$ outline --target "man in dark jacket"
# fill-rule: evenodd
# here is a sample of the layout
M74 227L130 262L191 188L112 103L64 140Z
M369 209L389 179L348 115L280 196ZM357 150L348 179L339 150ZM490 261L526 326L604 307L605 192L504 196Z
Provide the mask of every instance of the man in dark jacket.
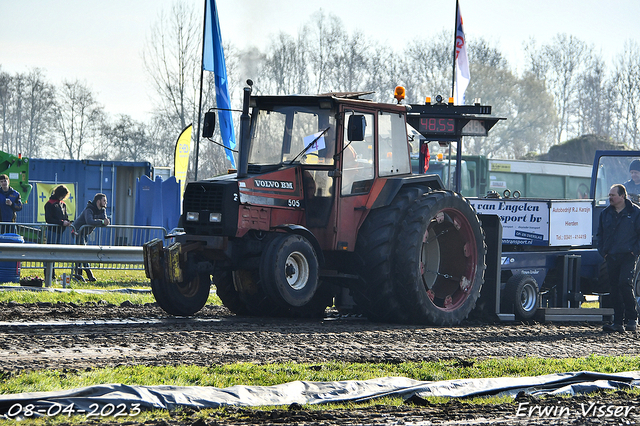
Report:
M16 218L16 212L22 210L21 196L16 190L11 187L9 177L5 174L0 174L0 222L15 222Z
M603 327L603 331L614 332L635 331L637 326L637 312L633 286L633 282L636 260L640 252L640 208L628 200L625 186L618 184L611 186L609 193L609 206L603 210L599 218L598 237L598 250L605 260L609 276L610 292L612 298L614 311L614 322Z
M631 161L629 168L631 179L624 183L625 189L626 187L627 194L631 194L640 195L640 160L635 160ZM634 198L635 201L638 198Z
M76 240L77 244L86 244L88 236L92 233L96 226L107 226L111 223L106 214L107 199L105 194L96 193L93 201L87 203L87 206L74 222L74 227L77 233ZM88 264L79 264L75 273L81 278L83 269L86 273L89 281L96 281Z

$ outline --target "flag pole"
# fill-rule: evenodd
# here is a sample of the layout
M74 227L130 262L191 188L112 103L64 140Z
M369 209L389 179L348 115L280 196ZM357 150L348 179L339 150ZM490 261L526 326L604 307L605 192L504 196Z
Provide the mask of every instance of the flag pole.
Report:
M203 83L204 62L205 44L206 26L207 6L208 0L204 0L204 5L203 33L202 42L202 47L200 82L199 104L198 109L198 120L196 138L196 152L195 157L194 176L194 180L197 181L198 179L198 169L199 149L201 118L202 101Z
M458 5L458 0L456 0L456 4L455 21L454 30L453 57L453 62L452 83L451 96L455 98L455 88L456 66L456 60L457 38L457 29L459 20L458 15L459 8Z
M458 0L456 0L455 24L454 29L453 61L452 86L451 94L455 105L456 101L455 85L456 77L456 64L457 42L457 30L460 19L458 15L459 11L459 7ZM454 192L460 193L461 171L462 140L462 136L458 136L456 140L456 169L454 175ZM449 187L451 190L451 143L449 143Z

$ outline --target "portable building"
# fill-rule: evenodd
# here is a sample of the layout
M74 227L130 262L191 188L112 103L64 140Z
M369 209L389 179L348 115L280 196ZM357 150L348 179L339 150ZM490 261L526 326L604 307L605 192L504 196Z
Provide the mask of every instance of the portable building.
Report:
M96 193L104 193L108 198L107 214L111 219L111 223L115 225L133 225L135 214L136 181L142 176L150 176L152 168L150 162L134 162L56 159L47 159L31 158L29 165L29 181L34 187L22 211L18 213L17 222L30 223L43 222L42 218L38 219L38 205L42 206L49 199L51 184L72 184L74 190L72 196L66 203L72 208L74 215L81 212ZM37 189L40 182L41 189Z

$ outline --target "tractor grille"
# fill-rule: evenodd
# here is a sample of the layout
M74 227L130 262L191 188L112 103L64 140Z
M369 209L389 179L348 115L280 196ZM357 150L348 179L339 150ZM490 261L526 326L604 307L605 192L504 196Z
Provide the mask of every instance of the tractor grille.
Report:
M184 197L184 207L185 211L201 211L205 210L211 212L222 212L223 194L224 187L220 185L216 185L196 183L187 186Z
M195 212L199 213L199 220L196 222L183 220L183 226L186 233L194 235L229 236L235 236L237 227L238 209L239 205L237 199L237 181L213 181L211 182L197 182L189 183L185 190L183 208L183 214L190 212ZM210 222L209 218L211 213L219 213L223 216L221 222Z

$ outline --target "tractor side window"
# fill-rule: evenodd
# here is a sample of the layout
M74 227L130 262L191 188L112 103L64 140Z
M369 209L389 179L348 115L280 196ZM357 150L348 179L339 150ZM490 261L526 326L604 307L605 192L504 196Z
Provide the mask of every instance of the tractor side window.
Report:
M255 121L252 131L252 139L251 150L249 162L260 164L279 164L282 160L282 149L283 141L286 130L285 122L286 124L287 115L277 111L266 111L262 110Z
M379 172L379 176L389 176L410 173L409 145L408 145L405 121L402 115L395 113L391 113L381 112L379 116L378 128L379 148L378 152Z
M348 141L347 125L344 129L344 136L343 141L345 148L342 154L342 164L343 168L342 181L342 195L347 195L367 193L372 186L374 175L374 114L362 114L365 118L366 124L364 141Z

